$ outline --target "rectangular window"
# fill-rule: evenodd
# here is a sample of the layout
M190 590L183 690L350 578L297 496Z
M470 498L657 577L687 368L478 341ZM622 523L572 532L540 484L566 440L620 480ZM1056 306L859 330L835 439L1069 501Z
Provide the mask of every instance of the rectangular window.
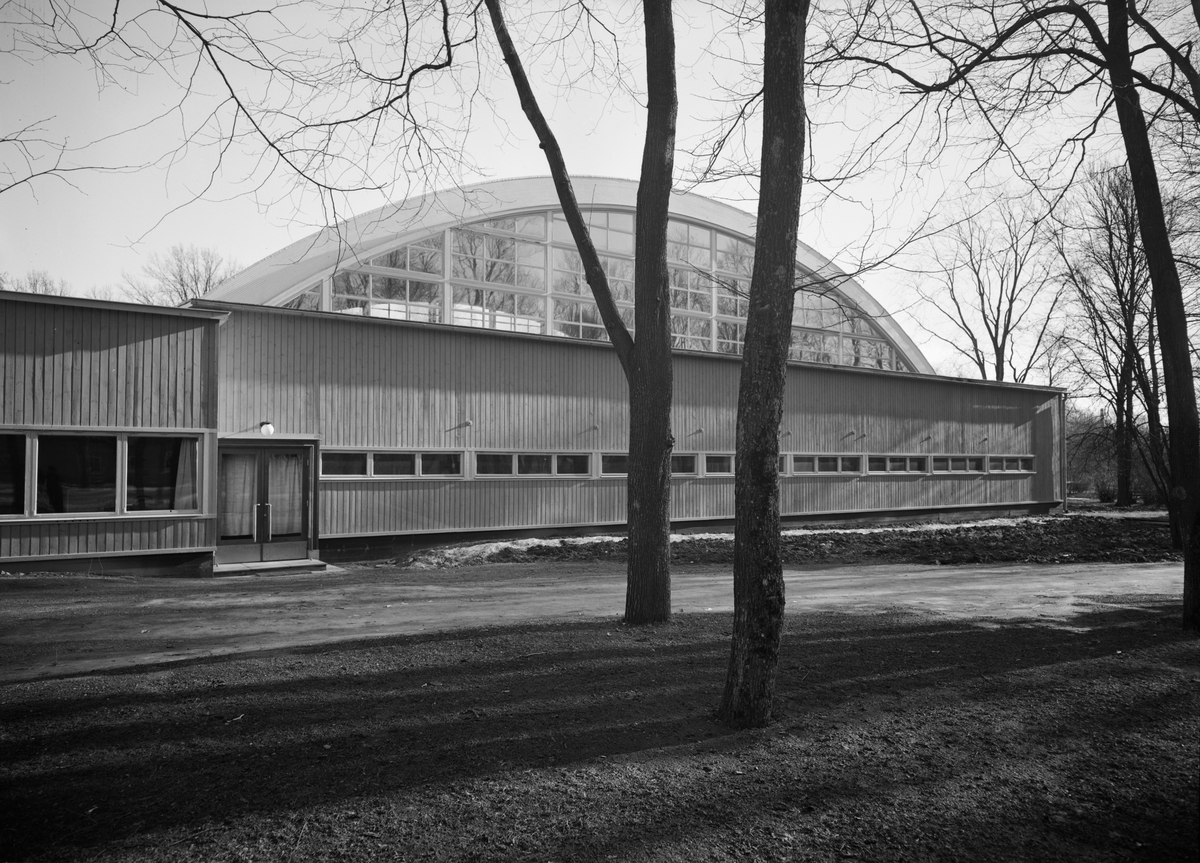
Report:
M414 244L396 249L370 261L372 266L439 275L443 273L443 236L441 234Z
M710 312L712 308L713 287L711 278L690 269L681 269L671 268L669 272L670 286L670 305L672 309L683 311Z
M476 458L476 475L513 475L513 455L506 453L502 454L492 453L477 453Z
M462 474L461 459L461 453L422 453L420 463L422 476L437 475L453 475L457 476Z
M322 476L367 476L367 453L360 453L323 452L321 456Z
M706 351L710 350L711 340L711 319L681 315L672 315L670 323L672 335L672 347L681 349Z
M608 341L608 336L602 320L595 304L583 302L566 302L555 299L553 303L553 334L573 338L597 341Z
M521 454L517 456L517 474L526 475L551 475L552 457L548 454Z
M22 434L2 434L0 438L0 515L22 515L25 511L26 446L26 436Z
M39 435L38 440L37 479L37 513L69 513L116 512L116 438L100 436L73 436Z
M706 474L733 474L733 457L728 455L706 455L705 460L705 468Z
M372 296L376 301L371 303L368 312L369 316L393 319L438 323L442 322L442 288L441 284L402 279L372 276Z
M453 243L452 276L476 281L521 286L536 289L544 289L545 248L541 245L523 242L505 237L499 237L459 228L452 231Z
M668 242L667 253L670 260L684 262L699 268L708 269L711 265L711 230L702 227L671 220L668 226Z
M469 288L455 286L452 295L452 323L456 325L526 333L543 333L545 328L545 299L534 296L500 291Z
M740 354L743 348L745 336L745 326L740 323L717 321L717 343L716 348L718 352L732 354Z
M1034 459L1030 457L1002 456L993 456L988 458L989 472L1032 472L1034 468Z
M377 476L416 476L416 456L412 453L374 453L373 458L373 474Z
M815 472L815 457L811 456L802 456L798 455L793 457L793 473L810 473Z
M748 280L742 279L727 280L722 278L718 284L716 293L717 301L717 314L744 319L748 316L748 300L749 284Z
M146 437L132 436L128 439L127 458L127 484L126 511L183 510L197 510L197 441L192 438Z
M932 460L932 471L939 473L951 472L956 473L981 473L984 469L985 459L981 456L934 456Z
M781 475L785 475L787 472L787 461L788 457L785 455L780 455L778 462L778 473Z
M671 470L673 474L696 474L696 455L671 455Z
M601 473L605 475L626 475L628 472L628 456L625 454L602 454L601 459Z
M842 472L861 473L861 458L857 456L851 457L841 457L841 468Z
M817 458L817 468L819 473L832 473L838 471L838 458L835 456L822 456Z
M789 351L789 358L795 360L832 364L837 363L840 352L840 336L834 334L797 329L793 329Z
M590 457L586 454L565 454L556 456L556 474L561 475L590 475Z
M868 470L873 473L926 473L929 462L928 457L888 456L868 456ZM935 464L941 463L935 459Z

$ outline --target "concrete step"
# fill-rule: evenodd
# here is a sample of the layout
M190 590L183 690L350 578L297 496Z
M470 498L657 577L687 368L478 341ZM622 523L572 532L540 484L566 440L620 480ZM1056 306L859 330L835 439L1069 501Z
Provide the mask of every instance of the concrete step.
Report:
M227 563L214 565L213 570L214 576L261 575L284 575L315 572L339 571L337 567L331 567L323 561L316 559L299 559L294 560Z

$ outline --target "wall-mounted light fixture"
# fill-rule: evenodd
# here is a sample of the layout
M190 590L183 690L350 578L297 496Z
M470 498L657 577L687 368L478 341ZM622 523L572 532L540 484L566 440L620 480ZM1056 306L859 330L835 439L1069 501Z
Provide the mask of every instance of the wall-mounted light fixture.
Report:
M272 435L275 431L274 425L268 421L264 421L260 423L260 433L264 435Z

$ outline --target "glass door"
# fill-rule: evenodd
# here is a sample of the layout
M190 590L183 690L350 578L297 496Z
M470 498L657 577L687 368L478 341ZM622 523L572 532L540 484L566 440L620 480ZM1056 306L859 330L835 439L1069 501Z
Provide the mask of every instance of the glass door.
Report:
M228 447L219 450L218 563L274 561L307 558L309 549L309 460L307 448L263 447Z

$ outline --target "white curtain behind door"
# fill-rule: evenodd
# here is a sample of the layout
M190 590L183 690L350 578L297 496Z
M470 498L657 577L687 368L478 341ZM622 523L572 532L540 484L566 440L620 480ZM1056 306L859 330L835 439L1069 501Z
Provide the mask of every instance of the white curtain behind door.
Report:
M257 456L252 453L225 453L220 456L219 509L219 531L222 539L249 538L254 534L253 522L257 500Z
M272 536L276 538L292 535L301 535L303 506L302 495L302 459L299 454L273 454L269 456L269 503L271 504Z

